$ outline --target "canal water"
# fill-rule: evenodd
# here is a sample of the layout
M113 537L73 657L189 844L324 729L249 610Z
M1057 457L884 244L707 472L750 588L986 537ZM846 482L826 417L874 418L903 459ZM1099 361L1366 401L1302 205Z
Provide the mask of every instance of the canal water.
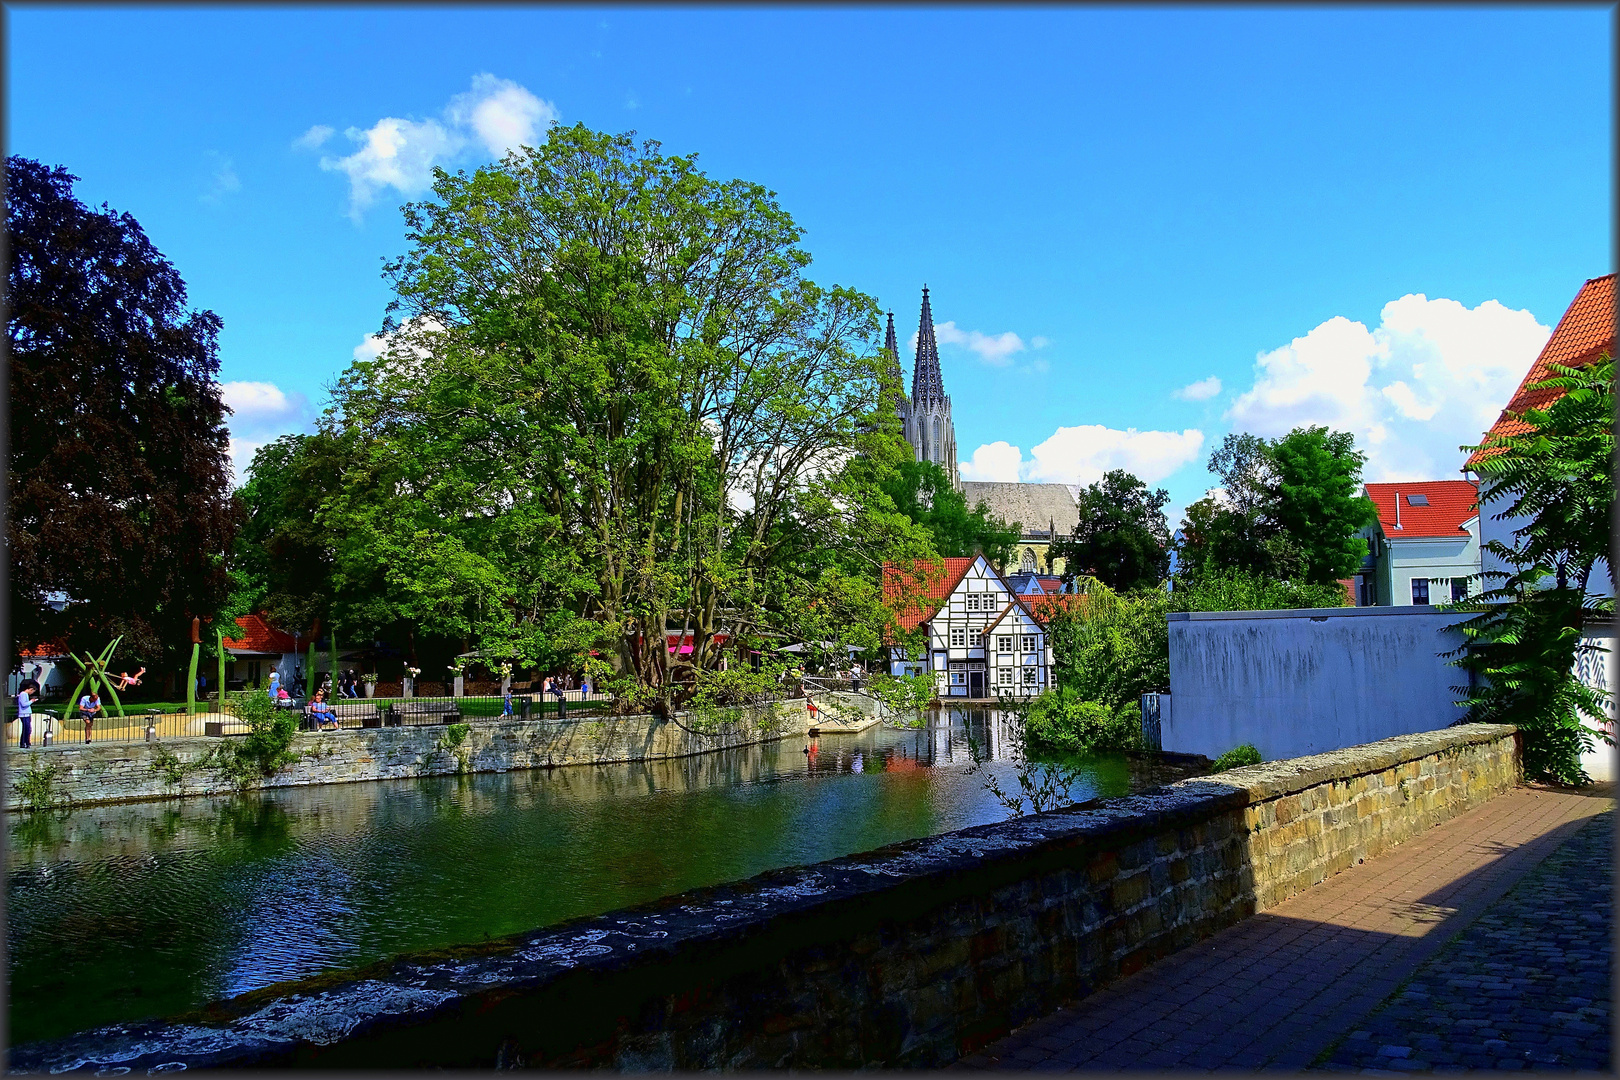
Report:
M1005 759L1005 719L994 711L954 709L933 713L923 729L874 728L860 734L821 737L808 754L804 737L683 759L633 764L344 784L83 809L65 815L8 814L7 927L11 1042L48 1038L103 1024L169 1014L252 989L414 950L500 937L786 866L806 864L1009 817L985 780L1016 792L1015 767ZM1079 770L1068 800L1123 794L1172 778L1140 756L1104 755L1070 760Z

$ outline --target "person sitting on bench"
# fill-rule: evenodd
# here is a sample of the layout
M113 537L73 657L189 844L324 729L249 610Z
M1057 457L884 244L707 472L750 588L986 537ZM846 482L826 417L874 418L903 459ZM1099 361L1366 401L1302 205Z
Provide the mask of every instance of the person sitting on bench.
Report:
M339 726L333 709L325 700L325 689L318 690L309 708L312 726L319 730L337 730Z

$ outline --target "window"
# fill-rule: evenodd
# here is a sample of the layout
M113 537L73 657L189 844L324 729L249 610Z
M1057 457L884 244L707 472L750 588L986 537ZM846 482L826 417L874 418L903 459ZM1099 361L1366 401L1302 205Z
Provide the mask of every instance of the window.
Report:
M1451 598L1453 602L1459 602L1467 598L1468 592L1468 578L1463 577L1451 579Z
M998 652L1009 653L1013 651L1013 637L1010 635L1001 635L996 638Z
M1429 590L1429 579L1415 578L1411 580L1412 604L1417 605L1430 605Z
M953 627L950 632L950 645L953 647L963 647L966 643L966 630L962 627Z
M1004 667L999 669L998 674L998 685L1009 686L1013 685L1013 672L1011 668Z
M1020 569L1022 573L1035 573L1036 569L1036 558L1032 548L1026 548L1023 553L1021 561Z
M1026 686L1038 684L1038 669L1034 667L1027 667L1023 669L1023 681Z
M984 644L983 635L983 631L977 628L973 628L969 630L968 641L968 647L974 649L983 648Z
M1033 635L1024 635L1022 638L1022 651L1026 653L1032 653L1036 651L1036 637Z
M1429 500L1427 494L1412 494L1405 496L1409 506L1430 506Z
M978 594L968 593L966 599L966 610L970 612L976 612L980 610L980 598Z
M953 686L958 686L965 685L966 679L966 671L954 670L950 672L950 681Z

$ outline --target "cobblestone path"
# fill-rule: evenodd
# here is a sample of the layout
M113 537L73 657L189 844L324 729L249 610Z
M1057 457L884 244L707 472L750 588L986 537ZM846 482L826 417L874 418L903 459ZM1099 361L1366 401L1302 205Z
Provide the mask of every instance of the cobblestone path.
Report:
M1363 1022L1452 939L1598 815L1612 821L1613 784L1580 792L1520 787L1275 906L1023 1027L953 1066L958 1069L1119 1070L1304 1069L1349 1045L1348 1034L1369 1029ZM1545 1015L1559 1030L1546 1029L1546 1052L1595 1054L1600 1032L1606 1061L1608 1020L1579 1010L1607 1008L1608 997L1583 988L1562 993ZM1466 1066L1466 1061L1439 1063L1416 1052L1429 1046L1414 1036L1365 1043L1390 1071ZM1498 973L1492 986L1453 987L1457 1001L1473 1002L1474 1015L1448 1013L1454 1030L1467 1030L1467 1019L1490 1019L1494 995L1519 993L1514 974ZM1560 932L1576 925L1597 941L1612 928L1612 919L1580 901L1568 901L1575 914L1554 923ZM1607 978L1607 951L1581 983L1583 987ZM1568 959L1587 950L1555 937L1548 945ZM1606 849L1590 861L1606 882L1613 859ZM1487 1029L1527 1037L1514 1018ZM1548 890L1558 893L1560 862L1549 868ZM1411 1048L1405 1057L1377 1053L1385 1046ZM1606 830L1581 835L1601 849ZM1490 1060L1491 1066L1510 1056L1523 1067L1522 1049ZM1520 938L1533 951L1544 943L1528 932ZM1591 997L1587 1005L1571 1005L1565 998ZM1588 911L1604 920L1592 923L1579 917ZM1565 1058L1542 1067L1568 1068ZM1550 1041L1578 1035L1577 1044ZM1478 962L1512 964L1489 956Z
M1613 811L1605 812L1590 822L1416 972L1395 996L1362 1021L1328 1058L1328 1069L1417 1070L1563 1068L1610 1071L1613 938Z

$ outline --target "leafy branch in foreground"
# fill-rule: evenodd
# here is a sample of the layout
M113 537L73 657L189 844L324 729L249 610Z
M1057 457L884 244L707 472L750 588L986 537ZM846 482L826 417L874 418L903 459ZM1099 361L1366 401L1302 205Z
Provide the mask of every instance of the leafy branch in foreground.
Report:
M1524 768L1530 778L1569 784L1588 783L1579 758L1599 741L1614 744L1606 727L1609 692L1584 684L1577 674L1578 662L1593 660L1607 650L1583 638L1588 622L1613 618L1613 597L1588 592L1594 570L1608 555L1608 531L1614 508L1614 361L1607 353L1589 366L1577 369L1553 365L1554 377L1529 388L1563 391L1548 407L1527 409L1518 416L1530 429L1517 435L1492 435L1482 445L1463 448L1487 451L1475 466L1482 477L1481 504L1508 502L1494 517L1525 522L1512 533L1512 544L1492 540L1485 548L1512 569L1484 571L1488 589L1456 609L1472 616L1455 625L1465 644L1450 654L1452 663L1468 672L1466 721L1515 723L1524 734Z

